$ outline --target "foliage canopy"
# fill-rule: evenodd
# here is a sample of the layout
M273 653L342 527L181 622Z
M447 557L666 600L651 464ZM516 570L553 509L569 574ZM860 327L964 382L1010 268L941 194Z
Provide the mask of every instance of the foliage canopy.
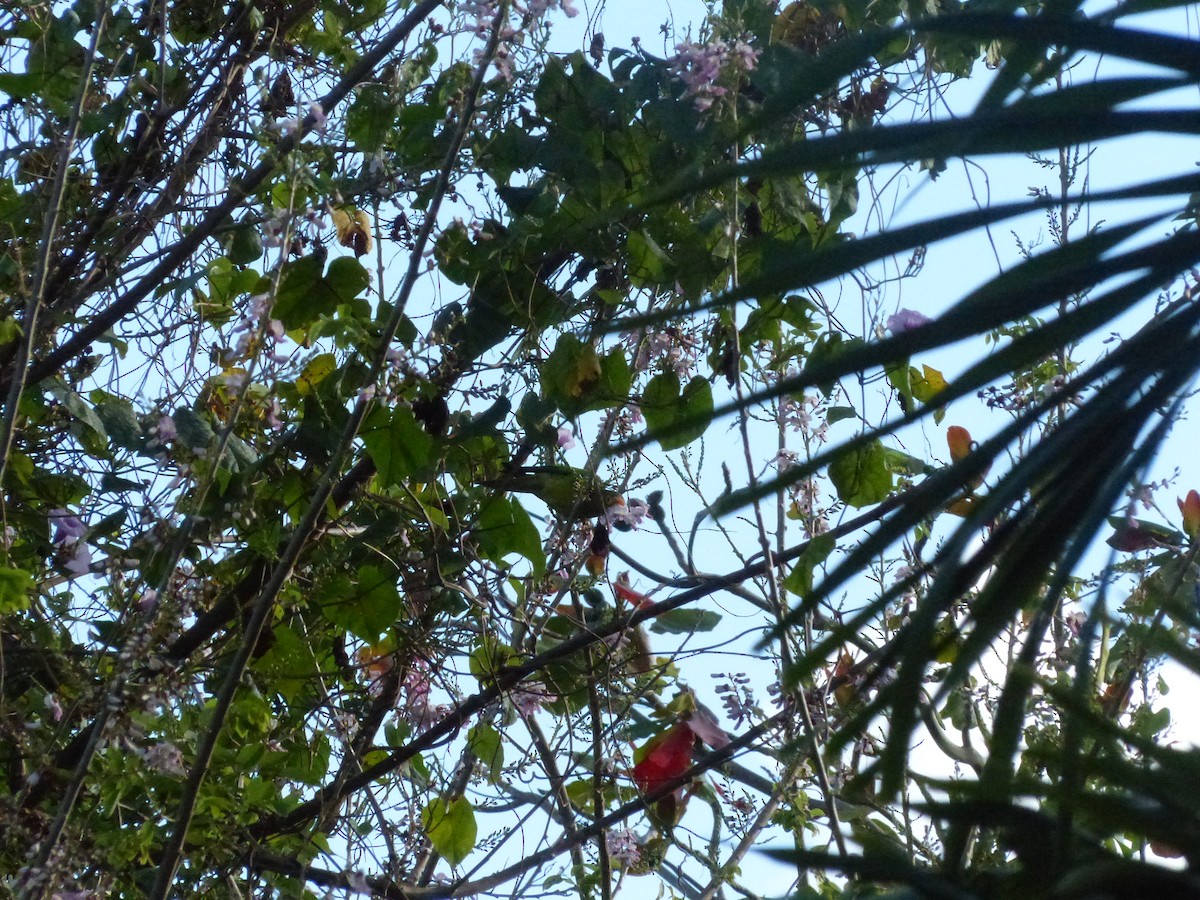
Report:
M549 22L574 14L570 2L84 2L0 12L0 233L0 545L0 875L15 896L317 896L330 891L416 899L496 893L610 898L657 878L678 897L763 893L755 844L773 848L782 894L856 897L899 887L934 896L1132 896L1200 891L1189 865L1200 857L1200 757L1167 741L1164 660L1198 673L1200 494L1152 480L1150 465L1187 404L1200 361L1196 168L1166 159L1117 186L1089 180L1088 158L1123 137L1200 131L1198 41L1134 27L1128 17L1172 4L824 3L729 0L657 56L641 43L611 49L593 28L586 52L555 52ZM1050 236L940 310L896 308L931 247L1028 218L1045 214ZM934 183L952 164L1024 153L1056 182L1019 200L955 204L910 223L888 210L908 178ZM942 90L966 77L987 82L965 116L936 114ZM1131 515L1155 490L1187 495L1143 521ZM1118 61L1084 77L1080 60ZM972 359L947 375L964 340Z

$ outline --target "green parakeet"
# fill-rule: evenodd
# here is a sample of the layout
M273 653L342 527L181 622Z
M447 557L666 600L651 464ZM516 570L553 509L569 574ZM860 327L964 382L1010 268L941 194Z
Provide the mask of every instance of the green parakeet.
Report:
M506 491L532 494L541 500L557 515L565 518L573 513L577 516L590 517L603 515L609 506L620 499L619 493L605 487L602 481L593 474L580 469L564 466L530 466L521 468L499 479L483 482L487 486L496 487Z

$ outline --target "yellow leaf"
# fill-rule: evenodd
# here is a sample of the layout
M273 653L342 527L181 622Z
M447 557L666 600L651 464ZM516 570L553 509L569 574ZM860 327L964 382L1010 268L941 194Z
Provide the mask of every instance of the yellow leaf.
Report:
M364 211L351 206L335 208L332 212L332 218L338 241L341 245L352 249L357 258L371 251L373 242L370 216Z
M948 386L943 374L938 370L923 364L921 373L912 379L913 395L923 403L928 403L940 392Z
M325 353L317 356L310 360L303 370L296 382L296 389L302 396L306 396L314 392L318 384L336 369L336 359L332 353Z
M574 398L581 397L599 382L602 372L601 363L595 348L587 345L582 351L576 363L573 375L567 386L569 394Z

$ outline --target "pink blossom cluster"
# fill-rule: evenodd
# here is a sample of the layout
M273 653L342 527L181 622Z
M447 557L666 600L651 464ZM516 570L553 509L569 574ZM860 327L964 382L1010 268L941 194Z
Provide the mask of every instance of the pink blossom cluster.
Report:
M625 335L624 342L634 351L633 364L634 371L644 371L653 366L660 366L665 370L671 370L682 379L690 377L695 370L700 348L700 340L695 336L672 326L655 333L633 333Z
M804 527L806 535L810 538L815 537L828 531L828 523L823 512L817 508L820 495L820 489L818 484L813 478L806 478L793 485L789 490L789 494L799 515Z
M729 89L718 83L728 74L739 75L753 71L756 67L760 51L739 39L731 43L721 40L716 40L706 44L699 44L689 41L682 42L676 45L677 54L671 61L671 68L684 84L687 96L692 97L697 111L703 112L710 108L716 99L727 94Z
M640 846L634 832L629 828L610 830L606 835L606 847L609 858L625 867L636 866L640 860Z
M637 529L649 513L649 505L643 500L634 497L627 502L619 498L606 509L606 520L608 525L621 531L628 531Z
M225 353L224 361L227 366L248 358L255 335L260 325L265 324L265 334L276 347L285 340L285 329L281 320L269 317L273 300L269 294L258 294L250 297L248 306L244 316L234 327L232 334L238 336L235 345ZM276 362L286 361L286 356L277 352L271 354L271 359Z
M523 4L519 1L514 3L514 8L525 13L531 19L536 21L544 18L547 13L559 7L568 18L574 18L578 13L571 0L528 0Z
M435 724L450 711L446 704L431 704L430 699L432 687L431 670L429 664L424 660L417 658L412 661L405 673L402 685L404 689L407 706L401 710L401 717L406 721L418 732L423 732Z
M510 83L514 79L513 62L513 47L521 44L526 28L541 21L551 10L560 9L571 19L579 13L571 0L515 0L512 7L522 18L521 28L517 29L506 23L501 25L498 37L499 41L491 61L500 76ZM483 38L488 36L496 19L501 13L499 0L466 0L457 7L463 15L474 22L471 29L476 36ZM485 51L480 47L474 51L474 63L478 66L483 62Z
M516 711L523 717L531 717L541 710L544 704L556 698L540 683L534 682L520 684L513 688L509 695L509 699Z
M788 427L804 434L813 442L824 443L827 439L828 423L823 420L814 427L814 414L818 412L822 401L817 397L806 396L801 398L785 395L779 399L779 420Z

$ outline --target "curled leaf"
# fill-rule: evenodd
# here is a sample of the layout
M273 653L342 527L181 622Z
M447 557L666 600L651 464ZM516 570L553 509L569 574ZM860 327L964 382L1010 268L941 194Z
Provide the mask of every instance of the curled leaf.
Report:
M332 218L338 241L341 245L352 249L357 258L371 251L373 242L371 230L371 219L367 213L354 207L341 207L332 210Z

